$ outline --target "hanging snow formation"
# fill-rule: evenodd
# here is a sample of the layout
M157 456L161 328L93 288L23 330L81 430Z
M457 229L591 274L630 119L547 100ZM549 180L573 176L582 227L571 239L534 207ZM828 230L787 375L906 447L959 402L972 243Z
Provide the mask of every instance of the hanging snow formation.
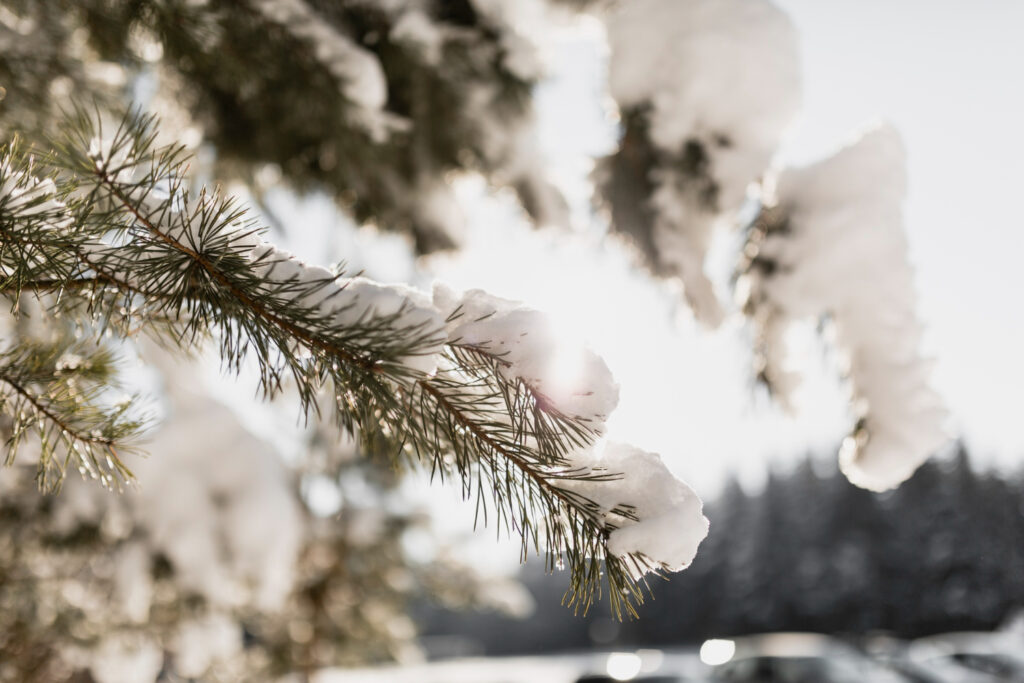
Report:
M740 208L749 185L766 171L782 134L798 109L801 88L795 29L787 16L767 0L635 0L619 4L606 21L611 49L610 92L619 105L626 129L621 151L606 162L616 183L638 184L637 197L623 197L617 202L608 190L617 229L633 235L658 269L682 278L688 300L699 320L714 326L721 320L721 306L702 268L715 222ZM617 208L615 203L644 202L639 216Z
M923 330L916 318L913 278L903 226L902 205L906 192L905 151L897 130L882 124L830 157L805 167L785 170L778 178L775 203L763 213L748 242L746 272L738 281L738 292L758 328L766 353L761 359L761 372L774 392L785 400L799 379L785 369L785 330L792 321L828 316L834 328L835 345L840 349L853 394L858 425L841 447L840 466L852 483L874 490L890 489L903 481L947 439L942 426L946 413L941 401L929 385L930 365L918 355Z
M693 561L700 543L708 533L709 523L702 513L702 502L688 485L673 476L658 454L646 452L627 444L608 442L575 454L571 459L573 465L597 474L610 473L628 473L623 478L612 481L561 481L559 487L584 496L597 504L603 524L613 529L609 535L608 552L625 560L637 578L653 570L681 571ZM622 508L628 508L636 520L618 513ZM636 562L629 560L630 556L637 556Z

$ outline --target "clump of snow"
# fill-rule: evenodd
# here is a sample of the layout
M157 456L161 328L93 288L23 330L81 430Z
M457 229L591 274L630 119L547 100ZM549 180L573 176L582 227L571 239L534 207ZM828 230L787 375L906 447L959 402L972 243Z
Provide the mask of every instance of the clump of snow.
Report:
M115 579L116 593L114 597L120 604L120 610L131 622L139 624L145 623L148 619L153 596L153 586L150 551L143 542L133 541L121 548L117 554L115 565ZM108 509L106 520L114 517L113 511L120 508Z
M830 157L805 167L786 170L778 178L775 210L784 222L784 228L764 231L756 245L756 258L771 268L752 270L744 284L755 315L771 321L772 327L784 328L790 321L828 315L834 327L835 345L842 351L853 394L858 428L841 446L840 467L853 483L877 491L897 486L947 439L942 425L947 416L941 400L929 385L930 365L919 356L922 328L915 315L914 283L903 226L902 205L906 192L905 151L897 130L883 124L864 133L861 138ZM783 344L782 335L773 331L771 345ZM780 387L785 392L793 387L792 378Z
M696 140L706 144L712 157L712 174L722 187L722 204L731 206L742 199L746 186L765 170L781 135L797 111L801 91L796 32L788 16L767 0L637 0L619 4L607 22L611 50L610 85L612 95L621 107L650 105L650 138L658 148L668 151L679 150L687 141Z
M450 185L445 182L432 179L419 182L411 196L416 224L417 234L424 233L419 239L425 239L443 247L458 246L464 241L466 230L466 220L465 215Z
M171 561L180 584L203 595L213 604L231 605L250 600L265 610L281 606L293 583L293 568L302 539L302 520L288 483L288 473L274 450L242 428L228 408L202 395L174 395L171 417L147 447L152 456L134 465L139 491L133 495L137 518L147 531L151 550L162 553Z
M538 80L543 74L543 64L535 39L545 34L547 23L544 3L539 0L472 0L473 7L486 21L499 30L504 66L515 76L525 81Z
M768 0L635 0L617 5L606 20L611 51L609 90L621 108L645 112L649 142L666 161L650 171L655 188L651 201L656 216L652 237L662 265L680 274L695 315L712 326L721 320L720 305L702 268L716 220L740 208L749 185L765 173L783 132L797 111L801 92L796 32L788 17Z
M47 214L60 216L66 206L56 198L57 189L51 178L38 178L14 169L10 157L0 160L0 219L9 220ZM57 219L61 226L67 225L72 219L61 217Z
M333 27L302 0L253 0L255 7L268 19L282 26L297 37L310 43L316 57L341 84L343 94L349 101L362 110L361 117L375 134L382 134L386 124L380 114L387 101L387 83L383 68L376 56Z
M186 679L197 679L202 677L211 667L220 662L228 661L237 656L242 650L242 628L238 622L222 614L208 614L201 618L185 622L179 627L175 652L175 672Z
M363 277L339 278L323 267L306 264L290 253L267 243L261 243L248 254L254 271L262 279L264 289L285 298L293 300L305 307L317 310L331 326L340 329L347 327L367 324L375 319L387 319L389 327L397 334L413 334L428 340L416 354L404 357L401 362L409 368L431 376L436 370L438 357L446 340L443 318L433 306L425 293L400 284L380 284Z
M608 539L608 552L625 560L637 578L650 570L662 569L677 571L684 569L693 561L700 543L706 536L710 525L702 513L702 503L693 490L669 471L658 454L646 452L628 444L609 442L598 447L577 453L571 464L598 475L621 474L621 478L604 481L567 480L558 482L558 486L585 497L597 505L599 519L607 528L614 528ZM618 512L628 508L636 519L631 519ZM634 555L643 555L638 561L630 558Z
M163 665L163 654L157 644L147 638L124 633L110 634L103 638L91 663L90 670L93 678L99 683L136 683L140 681L156 681Z
M474 597L481 605L494 610L502 614L518 619L525 619L535 612L536 604L532 594L521 581L499 576L487 576L485 581L481 582Z
M605 422L618 403L619 390L606 364L596 353L558 335L546 315L516 302L499 298L479 290L471 290L460 294L438 283L434 289L434 304L447 321L447 332L450 343L481 350L499 359L501 376L510 381L521 380L541 399L562 413L585 421L597 434L602 432Z
M416 8L410 8L400 14L389 32L390 39L397 44L409 45L420 51L424 60L428 65L437 66L441 61L444 38L443 26L433 21L422 11Z

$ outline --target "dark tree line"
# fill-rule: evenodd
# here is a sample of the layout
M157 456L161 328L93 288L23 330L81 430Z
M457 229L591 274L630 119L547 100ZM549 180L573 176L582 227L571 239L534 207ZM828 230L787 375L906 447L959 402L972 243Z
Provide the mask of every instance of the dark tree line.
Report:
M1024 477L974 471L962 446L951 458L931 460L897 490L879 495L853 486L833 467L808 459L789 471L772 471L762 491L750 494L732 480L706 511L713 528L690 569L652 586L654 598L642 605L640 619L617 625L599 608L582 619L557 606L555 582L538 567L527 567L524 574L542 612L522 625L489 615L431 615L424 623L426 633L471 633L488 652L501 653L569 649L608 644L685 644L716 636L785 630L856 634L880 629L907 638L945 631L993 628L1024 605Z

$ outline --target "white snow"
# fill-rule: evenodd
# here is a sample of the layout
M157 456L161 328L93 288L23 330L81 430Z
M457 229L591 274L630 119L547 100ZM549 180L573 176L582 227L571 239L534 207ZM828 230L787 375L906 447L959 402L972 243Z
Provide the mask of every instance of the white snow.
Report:
M605 422L618 403L618 388L602 358L560 336L543 313L475 289L461 294L437 283L434 289L434 303L448 321L448 335L451 343L477 348L499 357L504 365L500 371L508 380L521 380L565 414L585 419L599 435L604 432ZM623 475L610 481L553 480L556 485L586 497L599 506L600 524L618 527L610 534L608 552L624 558L632 554L643 554L640 560L628 562L635 575L659 568L675 571L688 567L707 532L707 521L701 513L702 502L687 485L673 476L659 456L624 444L602 442L569 455L569 467L601 474ZM633 521L612 511L622 505L632 506L639 520Z
M921 463L947 440L943 425L947 412L929 384L930 364L920 357L921 325L916 319L913 271L909 264L901 210L906 192L905 151L897 130L882 124L828 158L805 167L785 170L777 181L777 206L788 219L788 231L768 232L758 255L778 264L770 276L750 275L751 299L776 326L783 327L791 320L828 315L834 325L835 345L841 350L854 397L855 416L864 420L864 429L845 440L840 455L840 467L853 483L876 491L894 487L910 476ZM782 334L773 333L772 346L782 343ZM784 391L792 388L792 378L781 385Z
M460 294L440 284L434 286L434 304L448 322L447 331L450 343L478 348L500 359L502 375L509 381L521 380L540 396L564 414L582 419L597 433L601 433L608 417L617 404L619 389L604 361L592 351L557 334L547 315L514 302L496 297L480 290L471 290Z
M702 269L715 222L738 209L750 184L758 180L768 167L781 136L796 113L801 91L796 31L786 15L767 0L634 0L618 4L606 19L611 52L609 90L622 109L648 106L649 140L657 148L680 159L687 143L697 143L707 158L709 176L717 190L712 206L695 187L694 178L670 164L650 170L656 189L652 202L657 216L653 234L661 262L679 273L686 288L686 295L699 319L716 327L723 312Z
M661 150L677 150L689 140L700 140L712 148L714 177L725 187L724 205L731 206L741 199L747 185L765 170L781 135L799 106L800 82L796 32L788 16L767 0L637 0L619 5L607 21L611 49L610 84L611 94L621 106L651 105L651 139ZM726 136L731 144L717 150L711 139L715 136Z
M266 610L280 606L292 586L294 565L303 533L299 509L288 484L286 470L274 450L242 428L228 408L205 396L172 386L172 415L148 445L149 457L132 465L138 481L138 493L132 495L137 521L145 528L151 550L164 553L173 564L179 584L201 594L213 605L255 604ZM175 384L183 384L180 368Z
M268 19L284 27L297 37L310 43L317 58L341 84L343 95L361 111L359 118L377 135L383 134L385 123L380 113L387 101L387 81L382 67L376 56L333 27L302 0L252 0L255 7Z
M462 243L466 230L466 219L450 185L442 180L423 179L415 187L411 196L414 214L421 229L444 236L457 245Z
M323 267L306 264L290 253L267 243L261 243L250 252L249 257L255 273L261 278L263 290L293 300L307 308L315 309L336 329L368 324L375 319L387 318L397 336L403 334L421 336L427 340L420 352L403 358L402 364L429 376L436 371L438 357L446 340L443 319L424 293L401 284L380 284L363 277L339 278Z
M116 593L113 597L120 603L120 611L133 623L142 624L147 622L153 595L153 587L150 550L143 542L133 541L122 547L116 555L115 564L115 586ZM105 520L115 516L117 508L112 508L107 511Z
M389 35L392 41L398 44L405 44L413 47L421 53L425 62L429 65L436 66L440 63L444 40L444 26L434 22L422 11L416 8L410 8L400 14L391 28Z
M595 474L622 474L620 478L607 481L559 481L558 486L584 496L599 506L599 518L604 525L617 528L609 535L608 552L625 560L637 579L649 570L662 569L677 571L684 569L693 561L700 543L706 536L710 525L702 513L702 503L693 490L669 471L658 454L646 452L628 444L607 442L577 454L571 461L573 466L585 468ZM635 521L613 511L625 506L630 507ZM644 555L636 564L628 557L633 554Z
M517 77L525 81L538 80L543 74L543 61L540 56L537 40L542 39L545 34L548 24L544 3L539 0L470 0L473 7L486 21L499 30L504 66Z
M163 654L157 644L144 637L123 633L107 635L102 640L91 663L90 672L98 683L137 683L141 681L155 681L161 671L163 660Z
M223 614L210 614L200 618L185 622L179 627L176 640L174 663L175 672L187 679L201 679L210 667L221 662L229 661L242 651L242 631L237 621Z
M39 178L14 170L10 157L0 160L0 218L8 220L48 214L59 216L66 206L56 198L56 186L50 178ZM72 219L58 217L56 227L66 226Z

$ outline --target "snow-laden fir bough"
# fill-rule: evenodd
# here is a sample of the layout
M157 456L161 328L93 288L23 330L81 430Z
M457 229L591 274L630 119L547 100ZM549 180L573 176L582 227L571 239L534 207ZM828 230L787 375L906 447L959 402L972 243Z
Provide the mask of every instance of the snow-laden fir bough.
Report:
M461 295L441 286L432 295L310 266L265 241L233 199L206 190L191 195L183 180L188 157L180 146L157 147L153 118L130 114L111 130L81 110L70 119L65 136L34 161L19 149L7 150L0 226L3 232L3 290L15 305L28 295L71 323L80 338L97 340L104 331L125 339L141 330L186 351L213 337L226 370L238 371L246 358L255 357L263 396L273 398L286 386L294 387L305 415L318 414L322 392L332 395L332 417L344 428L457 482L476 503L478 519L522 538L523 551L546 552L550 568L564 560L570 574L569 605L586 610L601 593L605 578L613 612L633 612L645 572L687 567L708 527L698 499L688 487L670 476L658 456L602 442L605 420L618 401L618 389L601 358L581 349L583 372L566 386L549 380L559 342L542 314L475 290ZM40 468L46 482L58 481L70 459L107 484L130 476L117 448L137 427L125 405L110 409L101 399L110 373L96 379L91 422L82 423L82 405L62 403L53 387L64 371L56 361L39 360L30 365L42 376L7 382L7 407L19 395L30 404L16 420L19 434L33 425L41 436ZM90 361L95 368L104 345L98 343ZM60 444L46 437L56 428L62 436Z

